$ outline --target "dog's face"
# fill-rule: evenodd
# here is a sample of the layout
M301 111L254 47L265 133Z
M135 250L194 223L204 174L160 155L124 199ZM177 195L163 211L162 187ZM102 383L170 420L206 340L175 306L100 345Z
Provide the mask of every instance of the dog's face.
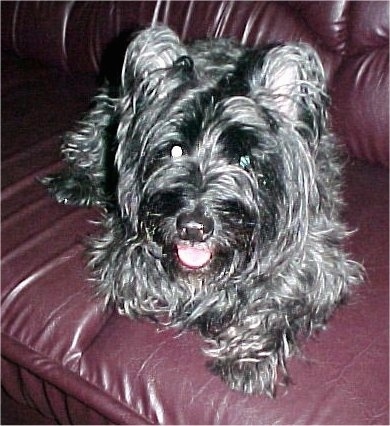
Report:
M243 269L254 255L254 251L273 238L275 231L276 206L281 197L275 169L271 166L272 156L265 154L267 142L263 139L270 138L267 119L259 120L255 103L246 98L233 97L216 101L215 95L209 91L205 93L196 86L189 97L187 92L174 104L168 103L160 119L155 121L148 131L147 141L143 146L143 153L136 165L137 181L140 181L137 219L138 232L161 247L163 264L172 274L185 275L220 275ZM134 201L134 197L124 203Z
M226 285L239 291L240 286L249 284L252 278L261 279L286 256L286 247L293 251L300 243L296 233L304 233L308 221L310 196L301 192L310 182L314 150L323 126L324 111L322 87L308 82L322 76L322 69L310 50L295 46L276 47L265 52L245 52L229 44L230 54L222 65L210 64L197 49L187 50L172 32L157 30L141 34L128 48L123 70L116 161L119 178L117 196L122 223L129 241L135 242L154 262L144 262L145 274L152 268L158 275L145 284L150 290L154 282L167 280L178 285L185 282L189 295L199 290L211 292ZM207 53L209 59L214 56L218 62L229 45L221 45ZM164 299L162 285L156 284L159 288L151 298Z
M185 84L177 89L183 91L174 102L169 97L159 101L158 112L154 104L148 106L155 115L154 120L144 124L132 138L141 142L137 147L136 160L120 174L120 201L125 217L130 219L138 234L159 247L164 268L173 275L203 277L210 274L215 278L243 270L251 260L258 255L257 251L274 238L277 207L282 195L277 172L275 150L269 151L278 136L270 127L270 118L265 111L260 111L254 101L245 96L225 96L225 90L206 86L194 76L190 88ZM137 188L128 192L130 180L137 183ZM144 109L143 114L150 113Z

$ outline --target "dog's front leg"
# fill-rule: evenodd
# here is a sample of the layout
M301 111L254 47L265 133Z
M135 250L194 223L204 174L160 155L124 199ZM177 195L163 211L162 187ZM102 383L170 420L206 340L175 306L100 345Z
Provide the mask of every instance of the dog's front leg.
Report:
M40 179L41 183L47 186L50 194L54 196L58 202L71 205L88 206L98 205L105 206L111 202L115 191L116 171L114 165L114 159L116 148L115 100L108 95L108 90L103 90L95 97L90 109L79 123L74 131L65 133L63 140L62 151L67 166L59 172Z
M278 374L285 383L288 378L285 361L293 351L295 347L295 337L291 327L271 327L267 329L264 325L258 325L259 319L251 318L239 326L231 326L210 342L212 347L205 352L215 358L212 368L232 389L250 393L263 393L273 397Z

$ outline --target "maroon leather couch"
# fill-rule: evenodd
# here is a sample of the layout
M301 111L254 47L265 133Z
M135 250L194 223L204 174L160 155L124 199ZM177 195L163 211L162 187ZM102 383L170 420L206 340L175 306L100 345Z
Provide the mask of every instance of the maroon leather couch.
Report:
M2 223L2 424L107 424L388 424L389 376L388 340L389 312L388 277L388 178L389 2L381 2L54 2L1 2L2 22ZM98 229L90 221L98 217L99 212L57 205L35 179L60 168L60 136L86 108L97 85L97 75L103 60L108 70L116 64L116 35L159 21L169 24L186 40L207 36L232 36L251 45L274 41L302 39L313 44L324 60L333 99L332 116L335 130L348 151L345 182L346 219L350 227L358 229L347 244L354 258L364 263L367 271L366 283L355 292L349 304L341 308L331 320L327 331L304 344L303 358L294 358L287 364L294 383L286 389L280 388L274 401L263 396L247 396L230 390L206 368L200 339L195 333L187 332L178 336L171 330L157 330L153 324L132 321L112 311L103 311L103 301L93 298L83 255L83 238Z

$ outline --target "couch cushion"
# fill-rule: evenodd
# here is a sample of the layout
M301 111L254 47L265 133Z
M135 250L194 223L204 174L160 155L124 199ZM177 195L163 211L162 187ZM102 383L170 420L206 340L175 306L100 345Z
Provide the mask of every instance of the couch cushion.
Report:
M365 159L373 163L378 162L388 167L389 161L389 2L352 2L349 7L347 52L335 74L331 89L333 105L332 114L335 128L343 143L347 145L355 157Z
M33 407L45 417L61 423L208 424L325 424L360 424L364 423L381 424L388 422L388 171L359 161L349 162L346 177L347 219L350 226L359 228L347 246L357 260L362 260L367 269L367 283L356 291L349 305L341 308L330 322L328 331L304 344L304 357L287 363L294 382L288 389L279 388L275 401L262 396L247 396L231 391L205 367L206 358L201 353L202 341L194 331L177 335L173 330L163 330L150 323L133 321L105 308L103 301L94 297L85 266L83 238L99 230L91 221L99 217L99 212L57 205L35 179L59 168L59 136L86 106L94 85L93 79L65 77L51 70L5 58L16 79L6 74L3 81L3 106L7 105L7 121L2 134L3 154L2 177L2 322L3 388L13 399ZM20 99L29 99L29 107L24 109ZM40 99L36 106L31 100L35 96Z

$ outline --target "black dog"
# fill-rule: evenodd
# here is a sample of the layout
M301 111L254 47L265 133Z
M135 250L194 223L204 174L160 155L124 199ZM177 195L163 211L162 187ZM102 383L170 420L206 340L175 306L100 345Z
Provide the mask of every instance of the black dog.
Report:
M347 258L341 247L347 232L340 220L340 165L334 140L327 127L327 99L323 67L315 51L303 43L269 46L261 50L241 47L228 40L199 41L185 47L171 30L158 26L141 32L128 46L119 89L104 88L76 132L66 135L63 150L68 166L62 173L43 179L58 201L86 206L99 205L105 210L105 235L92 241L90 265L94 273L99 293L116 303L121 311L131 316L144 316L176 326L197 326L207 341L206 354L214 358L213 367L232 388L250 393L263 392L273 395L278 369L286 379L285 359L295 351L297 331L309 334L322 327L334 309L361 278L360 266Z

